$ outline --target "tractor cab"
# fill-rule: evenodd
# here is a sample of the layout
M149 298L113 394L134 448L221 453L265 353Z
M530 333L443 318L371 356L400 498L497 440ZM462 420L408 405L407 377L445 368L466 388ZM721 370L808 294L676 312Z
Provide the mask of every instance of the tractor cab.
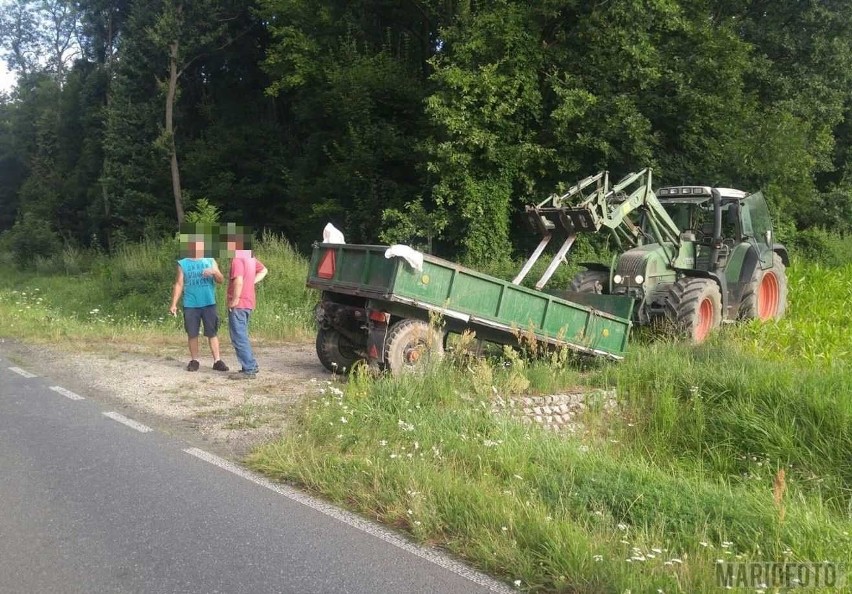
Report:
M659 202L682 231L681 240L694 241L696 245L696 269L713 271L725 269L739 246L750 247L759 258L761 269L773 266L773 250L782 251L782 247L774 243L772 225L768 207L761 192L750 194L741 190L700 186L677 187L660 188L657 192ZM786 250L780 254L786 262Z

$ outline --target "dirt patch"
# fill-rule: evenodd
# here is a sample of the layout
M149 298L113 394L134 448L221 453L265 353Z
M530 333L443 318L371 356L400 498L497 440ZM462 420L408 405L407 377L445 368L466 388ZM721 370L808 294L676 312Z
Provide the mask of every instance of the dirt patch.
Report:
M254 349L261 370L256 379L240 381L228 380L228 373L213 371L211 359L202 348L201 370L194 372L186 372L187 354L176 345L140 345L116 343L45 345L32 346L6 340L0 343L0 353L33 373L47 377L78 393L136 412L162 429L170 429L172 433L195 434L229 457L240 458L261 442L286 432L289 414L305 395L314 393L325 382L338 380L321 367L312 344L261 344ZM239 367L227 345L223 344L223 358L232 369Z

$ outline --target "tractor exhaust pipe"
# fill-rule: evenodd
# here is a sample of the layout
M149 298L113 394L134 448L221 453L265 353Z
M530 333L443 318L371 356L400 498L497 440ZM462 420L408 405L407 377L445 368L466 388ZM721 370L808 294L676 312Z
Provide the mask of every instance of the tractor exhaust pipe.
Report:
M718 262L719 252L721 248L722 240L722 222L721 199L721 195L717 188L713 188L711 192L713 203L714 211L713 234L711 251L710 256L710 269L714 271L718 269Z

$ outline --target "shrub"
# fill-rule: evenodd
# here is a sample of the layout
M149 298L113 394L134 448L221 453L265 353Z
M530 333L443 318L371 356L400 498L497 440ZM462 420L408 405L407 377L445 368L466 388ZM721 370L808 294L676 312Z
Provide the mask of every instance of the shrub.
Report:
M37 258L49 259L58 254L62 248L62 243L60 239L47 222L29 214L25 214L13 227L8 234L7 240L14 263L19 269L24 269Z
M802 230L796 235L793 244L793 248L802 258L829 266L838 267L852 262L852 245L850 245L850 238L818 228Z

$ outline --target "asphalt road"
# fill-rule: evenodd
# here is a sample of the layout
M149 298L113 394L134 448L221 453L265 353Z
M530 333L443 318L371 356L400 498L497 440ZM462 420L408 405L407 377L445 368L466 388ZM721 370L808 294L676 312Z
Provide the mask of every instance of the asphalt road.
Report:
M17 365L0 357L0 593L196 592L213 593L465 593L506 591L510 589L439 554L417 546L392 533L289 488L278 486L171 436L118 415L106 416L115 410L83 394L69 393L46 377L26 377L11 369Z

